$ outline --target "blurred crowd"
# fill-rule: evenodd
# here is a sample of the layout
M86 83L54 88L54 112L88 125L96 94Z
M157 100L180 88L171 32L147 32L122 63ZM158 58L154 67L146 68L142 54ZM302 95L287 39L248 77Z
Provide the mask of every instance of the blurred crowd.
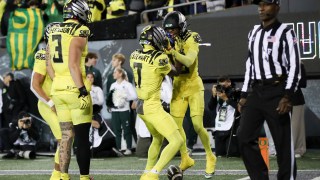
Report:
M137 144L137 148L142 156L146 156L146 150L143 146L147 148L146 143L140 142L151 142L151 136L144 124L137 116L134 110L137 97L133 84L133 74L123 67L126 60L125 56L120 53L114 54L111 61L112 69L108 74L106 88L102 84L102 77L100 72L95 66L97 63L98 55L92 52L88 52L86 59L86 71L88 80L92 83L92 89L90 93L92 97L94 113L92 121L91 138L93 157L131 155L134 150L133 144ZM184 15L189 15L245 5L248 4L248 0L217 0L203 1L193 4L194 0L88 0L91 12L91 22L117 18L131 14L140 13L145 10L155 9L168 6L172 6L184 3L190 3L189 5L166 9L167 12L156 11L146 14L145 21L152 21L161 19L161 13L166 13L175 10L181 11ZM215 138L215 142L216 152L218 156L239 156L236 142L232 138L236 131L238 124L237 120L238 116L235 105L239 99L236 89L229 78L223 76L218 80L218 84L213 86L211 99L207 107L217 115L213 120L215 125L220 125L216 127ZM22 127L26 125L31 127L31 123L25 123L23 119L31 117L26 112L29 104L25 95L23 83L31 83L29 82L22 82L14 77L14 73L10 72L5 74L1 77L0 90L0 111L1 115L0 122L0 128L4 128L1 134L11 134L13 128L22 130L16 133L22 135L27 128ZM1 31L2 35L7 35L9 19L13 12L18 8L36 8L41 9L44 25L54 22L59 22L63 21L62 13L65 0L45 0L41 1L33 0L0 0ZM169 111L170 103L172 96L172 78L166 77L163 82L161 92L161 96L162 104L165 110ZM6 158L15 157L13 148L12 141L16 139L1 136L0 141L0 151L6 150L10 153ZM197 138L196 134L192 136L192 123L189 121L187 126L190 130L186 130L189 144L188 147L191 151L195 143ZM101 115L102 108L106 105L108 111L112 114L110 122L107 122ZM32 139L33 146L39 137L33 137ZM232 99L233 103L231 104L229 99ZM125 145L121 144L125 141Z

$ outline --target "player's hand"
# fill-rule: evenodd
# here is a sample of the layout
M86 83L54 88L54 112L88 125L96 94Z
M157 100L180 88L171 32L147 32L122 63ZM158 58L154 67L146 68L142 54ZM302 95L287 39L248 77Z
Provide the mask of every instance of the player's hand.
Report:
M290 112L292 109L292 104L289 98L288 97L285 97L281 98L281 99L276 110L277 110L279 114L284 114Z
M22 120L18 120L18 127L19 129L23 129L24 123Z
M171 45L170 44L169 40L167 40L166 45L164 47L164 52L168 55L169 55L173 53L173 49Z
M169 33L168 32L166 33L170 46L173 47L175 46L175 40L173 36Z
M91 98L88 93L84 85L83 87L79 88L80 95L78 97L80 101L80 109L87 109L85 108L89 107Z
M241 98L239 102L238 103L237 107L239 112L241 113L242 108L246 103L247 99L245 98Z
M212 93L213 97L216 97L217 95L216 86L218 86L214 84L212 87Z

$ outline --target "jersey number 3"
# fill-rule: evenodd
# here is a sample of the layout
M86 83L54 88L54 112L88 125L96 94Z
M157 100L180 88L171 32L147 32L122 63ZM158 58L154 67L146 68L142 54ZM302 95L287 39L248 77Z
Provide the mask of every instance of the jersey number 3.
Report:
M56 63L63 63L62 54L61 39L61 35L52 35L52 39L53 41L57 41L57 45L53 48L55 48L54 58L53 56L53 62Z

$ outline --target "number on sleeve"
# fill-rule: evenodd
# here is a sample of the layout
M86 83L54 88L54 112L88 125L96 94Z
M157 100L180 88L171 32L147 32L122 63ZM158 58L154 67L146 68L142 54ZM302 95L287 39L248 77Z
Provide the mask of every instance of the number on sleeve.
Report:
M141 75L142 63L139 63L135 62L134 64L134 68L137 68L138 79L138 83L137 84L140 89L141 83Z
M61 40L61 35L52 35L52 39L53 41L57 41L57 46L53 47L55 48L55 52L53 58L53 62L56 63L63 63L62 55Z

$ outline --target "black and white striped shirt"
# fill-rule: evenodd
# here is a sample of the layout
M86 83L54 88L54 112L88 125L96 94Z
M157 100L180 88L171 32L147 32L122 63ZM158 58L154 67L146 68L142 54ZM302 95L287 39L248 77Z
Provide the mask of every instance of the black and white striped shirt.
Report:
M248 50L249 48L248 58L246 62L246 70L243 87L242 86L243 97L246 97L249 86L252 80L264 80L274 78L281 76L287 76L285 90L286 88L286 94L292 94L296 89L301 75L300 74L301 69L300 62L300 54L298 45L298 41L294 32L294 31L285 24L284 24L277 21L264 29L262 25L255 25L248 35Z

